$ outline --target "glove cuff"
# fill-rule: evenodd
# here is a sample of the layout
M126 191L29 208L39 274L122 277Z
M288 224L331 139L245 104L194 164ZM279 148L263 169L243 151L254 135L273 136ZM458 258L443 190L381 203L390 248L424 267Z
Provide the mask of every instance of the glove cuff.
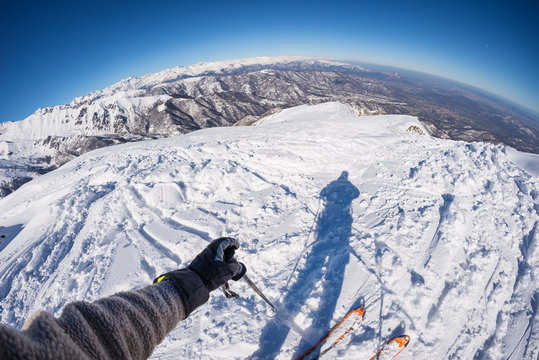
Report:
M185 269L181 269L166 273L158 277L154 281L155 284L165 280L170 280L178 293L185 307L186 317L190 315L196 308L208 301L209 297L209 292L200 277L193 271L187 268Z

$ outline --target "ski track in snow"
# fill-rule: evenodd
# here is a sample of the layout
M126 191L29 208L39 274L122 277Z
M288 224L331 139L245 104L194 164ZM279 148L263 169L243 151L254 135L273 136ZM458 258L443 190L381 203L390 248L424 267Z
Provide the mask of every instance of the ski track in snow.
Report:
M214 238L221 236L236 236L242 244L237 257L246 264L250 277L277 306L280 316L275 316L243 281L230 284L243 297L229 301L217 290L208 302L177 327L154 352L153 359L199 358L203 359L290 358L304 352L351 309L363 305L368 309L362 327L325 356L329 358L368 359L392 336L410 334L411 342L398 359L536 359L539 353L537 257L538 197L537 178L515 165L502 146L435 139L404 131L411 125L422 126L415 118L403 116L357 117L350 108L337 102L289 109L262 120L259 126L210 129L168 139L122 145L93 151L27 184L0 201L0 232L7 236L0 240L0 321L20 328L26 318L39 309L59 314L65 303L76 300L92 300L126 289L144 286L161 273L185 265Z

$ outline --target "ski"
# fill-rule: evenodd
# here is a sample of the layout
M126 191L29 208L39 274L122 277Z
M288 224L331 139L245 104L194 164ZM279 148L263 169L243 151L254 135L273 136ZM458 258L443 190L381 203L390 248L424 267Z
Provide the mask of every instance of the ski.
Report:
M399 336L387 342L370 360L385 360L394 359L397 355L401 353L408 344L411 338L407 335L402 335L404 336Z
M320 346L325 342L330 344L328 348L324 349L319 355L319 357L325 354L338 344L345 336L347 334L361 323L363 319L364 315L366 311L365 307L362 306L357 309L352 310L337 324L313 346L297 359L298 360L306 359L306 357L316 350Z

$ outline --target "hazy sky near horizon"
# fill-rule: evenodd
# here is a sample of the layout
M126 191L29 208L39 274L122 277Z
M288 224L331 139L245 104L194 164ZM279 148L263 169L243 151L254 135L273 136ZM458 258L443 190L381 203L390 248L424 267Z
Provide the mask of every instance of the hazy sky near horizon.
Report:
M539 3L532 1L391 1L273 1L269 2L213 1L190 2L165 0L143 1L82 1L40 1L2 2L0 9L1 50L0 65L2 83L0 95L0 121L21 120L39 108L69 103L73 98L101 89L129 76L138 76L176 66L187 66L195 63L258 56L293 55L334 58L375 63L417 70L470 84L502 96L539 112Z

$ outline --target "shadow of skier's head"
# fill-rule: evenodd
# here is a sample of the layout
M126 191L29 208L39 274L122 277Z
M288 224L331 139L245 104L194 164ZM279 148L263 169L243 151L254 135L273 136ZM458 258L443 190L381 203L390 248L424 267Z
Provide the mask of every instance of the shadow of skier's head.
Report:
M333 233L338 229L338 238L344 242L348 241L350 236L352 220L351 213L351 204L360 194L359 190L348 180L349 173L344 170L338 178L327 185L320 193L320 197L324 202L324 207L319 217L316 225L317 241L321 241L325 240L328 234Z

